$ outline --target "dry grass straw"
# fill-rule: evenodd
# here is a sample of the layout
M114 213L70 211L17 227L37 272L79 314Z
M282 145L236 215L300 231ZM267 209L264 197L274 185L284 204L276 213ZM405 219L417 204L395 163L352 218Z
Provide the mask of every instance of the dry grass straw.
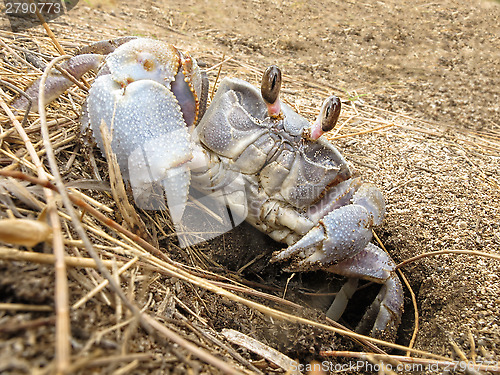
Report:
M164 362L156 352L142 354L126 349L132 336L149 335L156 340L156 350L189 368L198 366L190 356L196 357L226 373L238 373L258 370L227 345L221 335L208 326L198 312L190 309L175 292L180 280L194 290L205 289L221 300L231 300L276 319L315 327L351 337L366 347L388 358L376 345L398 349L421 356L423 361L452 361L452 359L360 335L348 330L308 319L267 306L242 295L251 296L288 305L292 303L242 285L238 282L207 271L201 262L193 261L191 266L173 261L157 247L159 231L163 233L169 247L176 250L175 244L167 238L173 235L168 218L156 215L154 219L163 221L153 223L149 215L139 215L127 204L120 210L128 219L130 227L140 227L143 236L146 230L142 220L147 223L153 243L145 240L120 225L110 217L114 203L107 192L102 190L103 184L95 181L88 184L90 189L68 189L69 182L77 183L98 175L107 168L89 167L90 162L81 150L89 147L79 141L77 117L85 93L77 88L50 107L47 113L29 114L27 127L20 126L23 116L15 113L9 105L16 93L4 87L0 93L0 112L1 187L0 193L9 198L1 200L2 215L35 219L47 205L53 231L53 255L0 247L0 259L7 262L22 261L34 264L54 264L56 272L57 340L56 362L51 366L39 369L37 373L71 373L93 367L110 367L121 373L137 369L145 362L150 362L147 368L161 367ZM394 128L441 137L446 131L424 121L372 107L343 93L344 110L337 130L330 135L331 139L362 136L371 132L382 132ZM108 326L93 333L93 337L114 332L123 339L121 352L78 361L93 345L93 338L81 351L69 347L70 332L69 313L82 308L91 298L94 304L108 304L115 311L116 319L103 320ZM30 47L23 44L22 35L0 32L0 42L4 46L0 71L2 79L16 87L25 88L39 70L19 56ZM152 295L156 286L153 275L167 275L172 285L166 290L163 309L174 305L173 319L160 319L151 308L151 297L147 302L137 296L134 280L142 275L153 279L144 283L143 293ZM307 86L310 101L314 101L337 89L284 76L287 92L304 92ZM481 134L475 133L462 146L476 149L500 156L500 134ZM243 72L249 81L256 83L260 81L261 70L230 57L224 60L226 72ZM51 43L55 39L34 32L30 39L41 51L39 57L58 55ZM316 107L289 103L309 119L316 116ZM60 40L66 51L72 51L81 46L79 40ZM114 201L128 202L123 187L113 188ZM222 59L220 55L204 53L201 57L214 65ZM176 306L184 306L196 323L191 322L178 312ZM70 296L79 295L78 289L88 290L79 300L69 305ZM131 310L123 321L120 310L122 305ZM178 344L182 351L164 344L163 339ZM490 176L483 175L494 187L497 182ZM209 73L213 81L218 69L211 69ZM411 119L414 125L408 126L400 119ZM135 332L136 324L141 324L145 331ZM44 187L45 199L40 195L37 187ZM110 298L106 284L118 298ZM40 159L47 158L51 173ZM78 271L67 272L66 267L79 267ZM461 251L471 255L494 256ZM406 361L406 359L389 356L395 360ZM188 249L189 254L195 254L196 249ZM11 305L12 310L24 307ZM32 310L33 306L25 306L26 311ZM100 275L94 273L93 269L99 269ZM130 285L126 292L122 285ZM41 324L51 324L49 319ZM192 255L190 259L202 259ZM433 256L439 253L420 256Z

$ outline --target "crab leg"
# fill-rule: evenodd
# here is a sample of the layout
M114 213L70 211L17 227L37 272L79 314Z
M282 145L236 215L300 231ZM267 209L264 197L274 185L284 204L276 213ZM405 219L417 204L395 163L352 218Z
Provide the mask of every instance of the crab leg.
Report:
M401 283L399 279L395 273L391 273L391 275L384 283L379 293L374 301L366 312L356 328L357 332L365 334L370 331L370 336L377 337L391 341L395 341L396 331L401 321L401 317L403 312L403 291Z
M119 46L137 38L138 37L132 36L125 36L127 37L122 37L106 40L99 41L91 44L87 46L81 48L78 52L79 55L84 54L94 54L107 55L113 52Z
M337 294L333 302L328 310L326 314L327 317L335 321L338 321L344 312L346 308L349 301L355 292L358 286L358 278L349 278L348 280L342 287Z
M332 304L327 314L330 318L337 320L342 314L345 309L348 300L356 290L358 278L373 281L383 285L378 295L361 320L356 329L360 333L369 333L374 337L380 337L382 331L389 336L395 334L394 330L399 324L403 309L402 286L394 271L396 265L383 250L370 243L363 250L354 256L325 269L327 271L348 277L348 282L344 285Z
M75 78L79 79L86 73L91 70L95 70L104 61L104 56L100 55L86 54L76 56L61 64L61 68L65 69L70 74ZM46 81L45 90L45 105L53 101L73 85L74 83L57 70L53 70ZM26 93L32 100L32 104L31 111L38 112L39 84L41 79L37 79L26 91ZM14 101L13 106L21 110L26 110L28 106L28 100L23 96Z

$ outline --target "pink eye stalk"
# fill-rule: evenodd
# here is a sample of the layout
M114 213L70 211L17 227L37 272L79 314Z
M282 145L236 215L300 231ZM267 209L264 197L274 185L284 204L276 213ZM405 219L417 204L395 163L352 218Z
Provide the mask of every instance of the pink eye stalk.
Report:
M340 99L336 95L332 95L324 101L317 119L311 127L310 138L314 140L318 139L321 135L333 129L337 122L340 114L341 108L341 103Z

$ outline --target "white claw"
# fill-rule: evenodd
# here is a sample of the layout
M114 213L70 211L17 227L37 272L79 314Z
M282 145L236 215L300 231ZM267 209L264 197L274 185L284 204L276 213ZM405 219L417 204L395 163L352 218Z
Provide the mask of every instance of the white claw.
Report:
M130 83L124 90L108 75L98 78L92 87L90 96L88 100L90 121L93 127L103 119L112 130L112 147L117 156L118 162L125 178L130 180L135 200L139 207L147 209L161 209L165 207L162 193L163 189L167 195L168 205L172 210L171 214L175 223L179 223L187 200L190 176L186 163L192 159L190 135L182 117L182 113L172 92L164 86L151 80L142 80ZM93 129L97 143L101 146L101 135Z

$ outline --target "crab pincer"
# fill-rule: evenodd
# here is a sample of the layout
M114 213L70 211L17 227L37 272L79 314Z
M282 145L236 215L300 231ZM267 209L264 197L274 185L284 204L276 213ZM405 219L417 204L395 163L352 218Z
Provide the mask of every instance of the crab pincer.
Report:
M192 157L188 128L180 105L170 86L176 79L179 69L179 64L176 50L171 46L164 46L152 40L134 40L117 48L106 60L106 66L110 73L99 76L92 85L87 103L88 116L97 144L102 148L102 139L98 128L103 120L113 133L111 143L124 177L130 180L136 203L143 208L155 209L156 200L151 199L157 184L165 191L172 218L175 223L180 222L187 199L190 177L189 168L185 165Z
M272 261L286 261L290 264L285 269L290 272L322 270L345 276L350 280L334 301L327 315L336 320L342 315L349 299L355 291L358 279L370 280L383 285L378 295L358 325L357 332L368 333L373 336L393 339L400 321L403 310L403 299L402 286L395 272L395 263L382 249L369 242L372 238L372 227L381 223L385 214L385 204L382 194L374 185L362 183L348 201L350 203L334 209L322 217L310 231L298 241L284 250L275 254Z

